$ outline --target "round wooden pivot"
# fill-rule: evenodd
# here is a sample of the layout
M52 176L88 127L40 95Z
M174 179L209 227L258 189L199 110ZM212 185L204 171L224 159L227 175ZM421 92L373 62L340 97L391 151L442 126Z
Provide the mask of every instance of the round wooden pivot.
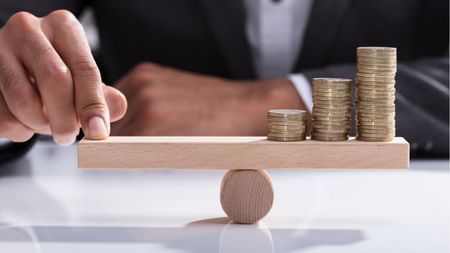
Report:
M231 170L227 172L222 180L220 196L221 204L224 211L231 219L238 223L250 224L258 221L267 215L273 205L274 193L270 178L266 171L260 169L255 170Z

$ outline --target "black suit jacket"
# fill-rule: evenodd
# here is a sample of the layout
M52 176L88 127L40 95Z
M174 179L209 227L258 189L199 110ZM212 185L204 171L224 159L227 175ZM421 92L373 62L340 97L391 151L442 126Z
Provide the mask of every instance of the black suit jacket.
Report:
M356 46L390 46L398 48L397 100L397 135L404 136L411 144L411 156L433 156L448 157L449 147L449 60L448 56L449 38L449 0L314 0L301 51L292 72L302 72L308 77L354 77ZM245 13L241 0L130 0L126 1L96 0L3 0L0 4L0 24L18 10L25 10L37 15L45 15L55 9L68 9L78 15L85 6L91 6L95 12L101 40L101 49L98 59L104 79L112 83L123 75L134 65L143 61L151 61L185 70L233 79L255 79L255 74L244 27Z

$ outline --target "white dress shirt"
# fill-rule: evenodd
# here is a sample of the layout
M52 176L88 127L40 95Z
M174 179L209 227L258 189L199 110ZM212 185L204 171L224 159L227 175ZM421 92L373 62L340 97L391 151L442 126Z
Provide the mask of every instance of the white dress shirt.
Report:
M306 107L310 112L312 109L312 93L310 84L304 75L291 73L301 49L304 35L306 29L310 11L312 4L312 0L282 0L278 1L268 0L244 0L247 17L245 26L248 40L251 48L252 57L254 64L256 73L259 78L263 78L288 77L296 88Z

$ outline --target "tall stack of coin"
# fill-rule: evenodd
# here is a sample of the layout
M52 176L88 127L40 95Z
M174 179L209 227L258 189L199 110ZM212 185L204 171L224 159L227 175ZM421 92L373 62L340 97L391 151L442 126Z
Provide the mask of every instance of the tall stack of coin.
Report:
M356 92L356 115L357 139L364 141L391 141L395 136L395 98L396 52L396 48L384 47L358 47L357 52Z
M313 122L311 137L313 140L326 141L343 141L348 139L348 136L350 127L352 104L352 79L330 78L313 78L313 97L312 124Z
M288 142L291 141L301 141L306 139L306 121L307 115L306 111L300 110L278 109L268 110L268 139L274 141Z

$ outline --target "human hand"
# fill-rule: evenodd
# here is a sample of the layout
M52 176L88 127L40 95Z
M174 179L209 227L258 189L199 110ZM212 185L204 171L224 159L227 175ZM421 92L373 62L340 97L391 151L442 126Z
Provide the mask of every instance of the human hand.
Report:
M25 12L15 13L0 30L0 136L18 142L26 141L35 133L52 134L56 143L63 145L73 144L81 126L87 138L96 139L106 138L109 134L110 122L120 119L124 114L127 106L126 99L118 90L104 85L101 80L100 73L93 58L82 27L74 16L68 11L61 10L53 12L42 19Z
M295 89L288 79L278 79L254 81L234 81L181 71L149 63L143 63L131 70L116 86L127 97L129 104L129 110L122 120L112 124L112 135L266 135L266 124L267 110L271 108L304 108L302 103Z

